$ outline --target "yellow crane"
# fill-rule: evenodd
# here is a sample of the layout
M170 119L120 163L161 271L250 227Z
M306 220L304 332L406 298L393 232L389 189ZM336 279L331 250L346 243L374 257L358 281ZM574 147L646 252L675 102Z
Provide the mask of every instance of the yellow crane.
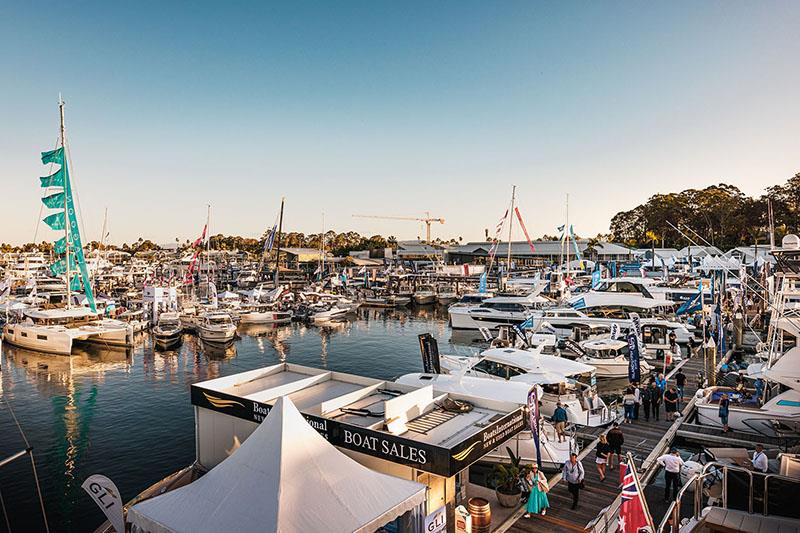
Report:
M431 224L435 222L443 224L445 223L445 218L439 218L431 217L429 212L425 212L426 217L387 216L375 215L353 215L353 217L360 218L385 219L392 220L407 220L424 222L426 225L426 242L431 243Z

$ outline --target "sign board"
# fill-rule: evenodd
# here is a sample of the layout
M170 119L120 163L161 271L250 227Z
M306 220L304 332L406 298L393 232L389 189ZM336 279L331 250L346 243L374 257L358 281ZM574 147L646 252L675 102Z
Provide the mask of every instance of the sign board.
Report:
M447 519L446 506L442 506L430 514L425 518L424 529L424 533L444 533L447 529Z
M441 476L451 477L499 446L525 428L525 406L521 406L492 422L478 432L448 448L326 418L302 413L308 424L333 445ZM192 405L260 424L272 410L272 404L266 403L207 389L197 385L191 385L191 401Z

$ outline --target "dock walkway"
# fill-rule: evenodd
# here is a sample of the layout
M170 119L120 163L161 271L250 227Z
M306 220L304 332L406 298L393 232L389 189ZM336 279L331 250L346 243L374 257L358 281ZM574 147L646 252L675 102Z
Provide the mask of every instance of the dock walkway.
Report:
M553 532L584 532L597 517L607 513L608 509L618 498L620 490L618 465L613 471L607 471L605 480L601 482L596 468L594 451L597 441L593 441L579 456L585 471L585 489L581 491L577 509L571 510L572 499L565 483L561 482L561 475L557 474L550 480L551 490L548 495L550 506L546 516L536 515L528 519L524 518L525 508L521 508L504 524L497 528L498 532L508 531L513 533L545 531ZM643 412L633 424L620 425L625 438L623 453L630 452L633 456L644 485L657 470L656 458L670 445L681 423L680 419L674 422L666 421L664 409L662 404L660 421L645 421ZM703 358L695 356L681 362L680 366L687 377L681 408L685 409L697 390L697 374L703 370ZM667 376L669 384L674 384L672 377L676 369Z

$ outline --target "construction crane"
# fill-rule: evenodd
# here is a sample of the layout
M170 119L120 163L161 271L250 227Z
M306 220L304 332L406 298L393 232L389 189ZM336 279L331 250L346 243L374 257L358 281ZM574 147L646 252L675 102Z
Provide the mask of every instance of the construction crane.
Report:
M353 215L353 217L360 218L385 219L394 220L407 220L424 222L426 225L426 243L430 244L431 240L431 224L435 222L443 224L445 223L445 218L437 218L431 217L429 212L425 212L426 217L416 217L394 216L364 215Z

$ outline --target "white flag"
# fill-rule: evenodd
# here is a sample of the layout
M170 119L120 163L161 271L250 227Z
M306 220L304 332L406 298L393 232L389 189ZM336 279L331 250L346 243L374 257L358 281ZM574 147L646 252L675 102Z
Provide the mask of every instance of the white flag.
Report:
M123 502L121 496L114 483L109 479L102 475L96 474L87 478L81 486L92 498L101 509L113 526L117 533L125 533L125 524L123 516Z

